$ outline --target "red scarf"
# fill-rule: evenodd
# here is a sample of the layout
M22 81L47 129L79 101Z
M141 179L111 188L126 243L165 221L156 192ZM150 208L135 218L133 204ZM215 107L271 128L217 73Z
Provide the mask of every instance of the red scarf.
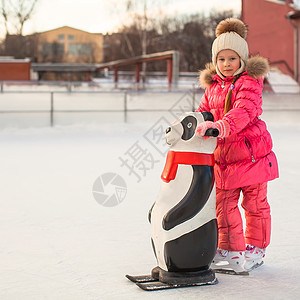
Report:
M167 183L175 179L178 167L178 164L191 165L204 165L213 166L215 162L214 160L214 156L213 154L209 154L192 152L181 152L169 151L167 155L167 157L164 169L162 173L161 178L163 181Z

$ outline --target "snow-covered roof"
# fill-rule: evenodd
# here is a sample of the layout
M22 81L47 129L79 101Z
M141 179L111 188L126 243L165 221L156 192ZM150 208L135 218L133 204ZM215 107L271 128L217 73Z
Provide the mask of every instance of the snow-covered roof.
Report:
M299 93L300 89L299 85L293 78L288 75L284 74L277 70L273 69L268 73L268 74L267 78L271 86L272 90L276 93Z

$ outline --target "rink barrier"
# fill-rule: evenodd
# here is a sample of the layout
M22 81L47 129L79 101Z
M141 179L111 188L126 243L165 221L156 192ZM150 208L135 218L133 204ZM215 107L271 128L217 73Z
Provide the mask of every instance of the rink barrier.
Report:
M175 102L185 96L188 96L189 103L184 106L185 111L194 111L200 101L204 91L196 88L194 88L187 91L174 91L170 92L166 91L89 91L20 91L5 91L1 90L0 97L0 114L21 113L49 113L49 124L52 128L55 124L55 113L101 113L116 112L123 113L123 121L128 122L128 114L132 112L159 112L170 111L170 106L166 106L163 99L161 102L161 107L156 106L155 108L150 106L138 108L133 108L128 106L129 96L138 96L142 98L139 103L143 104L144 96L154 95L155 99L166 98L165 100L169 101L173 96ZM59 102L58 95L81 95L85 95L109 95L120 95L120 102L122 101L120 108L102 109L62 109L55 108L55 104ZM49 95L48 109L3 109L2 100L9 94L16 94L20 95L24 94L45 95ZM264 93L263 97L268 99L267 103L264 103L263 109L271 111L271 110L298 111L300 110L300 101L299 94L284 94ZM173 112L183 112L183 110L173 108ZM81 100L81 106L84 101L85 100ZM146 98L146 102L150 100ZM23 101L26 105L26 100Z
M0 94L0 114L24 113L45 113L49 112L49 123L52 128L55 124L55 113L98 113L119 112L123 113L123 121L127 122L129 112L158 112L169 111L171 107L151 108L128 108L128 99L130 95L139 96L143 97L143 95L157 95L178 96L179 100L182 96L188 95L190 100L188 105L187 110L194 111L196 106L196 95L202 95L203 91L198 90L194 89L189 91L175 91L171 92L163 91L98 91L70 91L72 92L64 91L5 91ZM86 94L88 95L95 94L101 95L106 94L114 94L123 95L122 100L123 103L122 108L118 109L55 109L55 103L60 100L55 100L55 96L60 95L75 95ZM1 101L6 94L22 94L26 95L30 94L41 95L49 94L50 102L49 109L31 109L33 110L25 109L7 109L5 110L1 109ZM174 108L174 111L182 112L182 110ZM174 101L176 102L177 98Z

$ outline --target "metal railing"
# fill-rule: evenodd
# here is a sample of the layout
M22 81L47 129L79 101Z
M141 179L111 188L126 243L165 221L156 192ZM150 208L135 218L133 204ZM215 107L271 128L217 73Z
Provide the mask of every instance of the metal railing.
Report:
M64 91L5 91L0 94L0 114L29 113L49 113L50 127L54 126L56 113L123 113L123 122L127 122L128 113L133 112L161 112L170 110L172 106L174 111L180 111L187 110L194 111L196 104L196 95L202 95L203 92L194 89L189 91L175 91L171 93L164 91L116 91L112 92L102 91L74 91L70 92ZM138 105L144 101L143 100L133 106L134 98L144 99L143 98L151 97L158 102L159 98L162 97L167 98L169 105L162 103L151 106L150 103L147 107ZM3 105L3 97L8 95L13 95L22 96L23 99L21 104L14 107ZM111 101L111 105L103 107L93 104L91 109L89 104L84 108L86 100L85 95L87 95L87 97L96 96L100 103L102 98L102 103ZM71 103L67 108L65 107L61 108L61 102L65 102L65 99L59 99L72 96L80 96L80 109ZM39 96L43 96L43 103L44 108L39 108L37 104L25 105L29 102L32 95ZM188 97L188 102L185 98L184 109L173 107L183 96ZM9 99L9 104L13 104L13 98L11 102ZM45 102L45 96L49 99ZM116 95L115 99L109 99ZM145 101L149 103L149 99Z
M55 126L55 114L62 113L121 113L123 116L123 121L127 122L129 112L161 112L173 110L175 112L191 111L195 109L200 102L203 91L194 84L187 85L188 89L174 89L173 91L149 89L143 90L116 89L110 90L100 90L104 88L93 83L67 82L59 82L59 85L53 82L45 84L30 82L25 85L20 82L1 82L0 105L0 115L7 114L45 113L49 114L49 126ZM264 95L264 100L267 99L264 109L271 110L294 110L298 111L300 108L300 95L296 93L290 94L275 94L267 91ZM34 90L29 89L34 86ZM31 98L35 98L34 102ZM89 103L90 98L92 103Z

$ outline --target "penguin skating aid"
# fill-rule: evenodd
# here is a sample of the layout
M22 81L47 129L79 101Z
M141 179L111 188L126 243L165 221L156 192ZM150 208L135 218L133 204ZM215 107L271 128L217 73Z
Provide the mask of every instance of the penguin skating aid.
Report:
M185 114L166 130L166 141L170 148L164 170L161 177L163 181L156 201L149 212L149 220L151 224L151 239L158 266L153 269L151 275L139 276L126 275L128 279L134 282L141 288L145 290L154 290L213 284L218 283L215 275L209 266L215 255L217 246L217 227L215 207L215 191L213 167L214 163L213 153L216 146L216 138L206 139L195 134L197 126L202 122L214 119L210 113L201 113L194 112ZM213 132L209 135L215 135L219 133Z

